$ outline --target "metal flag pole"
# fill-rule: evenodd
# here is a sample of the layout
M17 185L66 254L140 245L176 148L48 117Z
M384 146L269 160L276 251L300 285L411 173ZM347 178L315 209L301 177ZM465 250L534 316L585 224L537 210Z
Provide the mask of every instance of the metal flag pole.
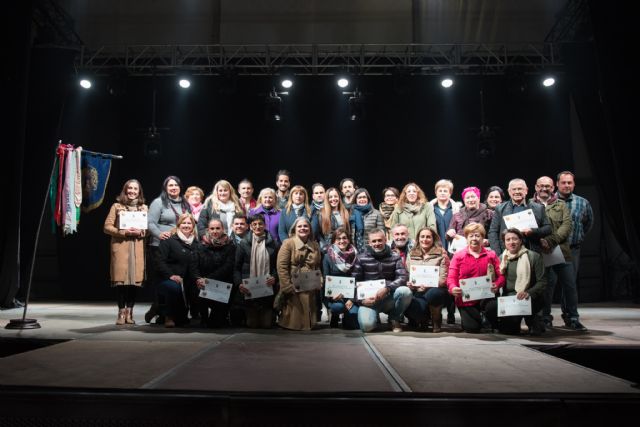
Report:
M28 281L22 318L18 319L11 319L4 329L39 329L41 326L36 319L26 317L30 298L30 294L37 250L41 228L49 196L49 187L54 176L57 156L54 151L54 158L51 170L50 178L47 185L36 233L31 261ZM99 153L87 150L83 150L83 152L108 158L117 159L123 159L124 156ZM58 146L63 142L59 139Z

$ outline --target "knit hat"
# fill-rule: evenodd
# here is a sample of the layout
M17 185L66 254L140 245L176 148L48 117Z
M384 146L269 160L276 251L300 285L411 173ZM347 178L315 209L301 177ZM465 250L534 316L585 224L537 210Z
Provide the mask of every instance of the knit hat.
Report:
M466 187L462 192L462 200L464 201L465 196L467 192L471 192L475 193L479 200L481 194L479 188L475 187Z

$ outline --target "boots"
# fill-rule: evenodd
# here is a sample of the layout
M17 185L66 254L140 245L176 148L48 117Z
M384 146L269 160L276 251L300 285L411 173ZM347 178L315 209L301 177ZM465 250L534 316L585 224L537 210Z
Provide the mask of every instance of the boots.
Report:
M135 322L132 317L132 307L128 307L127 309L126 307L125 320L126 324L135 324Z
M431 314L432 323L433 329L432 328L433 333L437 333L441 332L442 322L442 314L441 312L442 306L436 306L438 307L430 306L429 307Z
M118 325L124 325L126 321L126 309L122 308L124 309L119 309L118 314L118 316L115 324Z

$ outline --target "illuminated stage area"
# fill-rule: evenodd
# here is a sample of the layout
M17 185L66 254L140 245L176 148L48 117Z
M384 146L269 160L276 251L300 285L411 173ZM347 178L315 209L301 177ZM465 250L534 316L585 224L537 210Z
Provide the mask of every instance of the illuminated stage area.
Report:
M329 328L325 316L320 329L306 333L278 330L256 331L237 328L205 330L195 326L168 330L160 325L140 323L124 327L115 325L113 305L62 302L32 304L28 315L38 319L43 329L26 331L1 330L0 382L5 400L27 405L31 395L51 394L52 402L70 408L66 415L88 419L95 415L73 404L73 400L101 396L104 407L120 408L126 395L151 405L150 414L162 414L157 402L170 398L203 400L215 410L190 413L199 420L215 420L215 411L230 404L247 406L233 416L235 421L262 419L248 410L250 401L272 402L265 411L275 420L278 406L287 401L298 409L348 397L350 408L370 408L371 412L360 420L368 420L388 405L429 404L441 409L435 420L471 419L475 416L455 409L458 401L504 409L505 417L525 401L533 408L546 411L550 425L580 406L580 419L588 415L591 402L621 405L620 416L639 401L637 357L640 347L640 309L630 304L586 304L581 308L582 320L590 331L582 334L560 326L538 338L524 335L513 337L493 333L465 334L458 325L446 325L441 333L406 331L397 335L387 330L384 317L382 332L366 334ZM19 316L21 311L16 309L0 312L0 323ZM420 423L420 410L413 411L404 421ZM387 414L374 416L383 426L390 422ZM148 306L141 303L136 309L140 319ZM39 407L51 414L49 403ZM500 415L493 420L507 422Z

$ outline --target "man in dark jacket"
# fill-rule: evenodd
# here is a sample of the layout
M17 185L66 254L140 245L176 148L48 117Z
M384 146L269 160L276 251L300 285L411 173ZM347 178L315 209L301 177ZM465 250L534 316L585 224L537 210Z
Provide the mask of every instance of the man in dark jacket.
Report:
M540 239L545 237L552 233L552 228L543 206L537 203L531 202L527 203L526 198L528 190L526 183L523 179L516 178L509 182L508 192L510 196L510 200L504 202L496 207L494 216L491 223L488 235L491 248L500 256L504 251L505 247L501 237L503 232L508 228L504 220L505 216L525 211L530 209L533 214L538 228L525 228L520 230L525 237L524 247L541 253Z
M366 298L359 301L358 320L361 330L367 332L374 330L377 326L379 312L388 314L394 332L402 332L400 322L403 317L404 312L411 302L412 298L412 292L406 285L408 278L408 274L400 256L392 252L386 244L386 236L383 230L373 228L368 235L368 245L365 252L358 254L355 261L352 276L359 282L374 280L385 280L385 286L377 291L375 297Z

